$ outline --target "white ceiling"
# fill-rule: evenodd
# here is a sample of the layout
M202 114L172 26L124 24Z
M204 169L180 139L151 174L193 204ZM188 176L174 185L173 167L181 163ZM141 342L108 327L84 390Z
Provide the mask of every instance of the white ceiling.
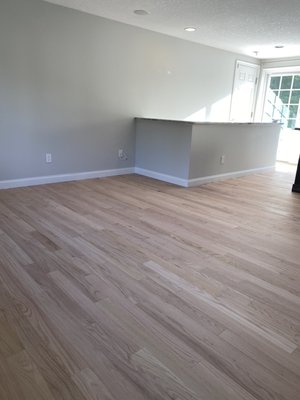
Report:
M258 50L258 58L275 58L300 56L300 0L43 0L49 2L107 18L180 38L239 53L255 56L254 52ZM147 10L150 14L142 17L133 13L137 9ZM191 33L185 32L184 28L189 26L196 27L198 31ZM274 45L284 45L284 49L275 49Z

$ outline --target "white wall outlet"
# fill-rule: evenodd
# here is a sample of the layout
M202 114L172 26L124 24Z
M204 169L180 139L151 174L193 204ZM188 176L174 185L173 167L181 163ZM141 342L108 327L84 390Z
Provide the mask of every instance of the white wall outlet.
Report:
M123 149L119 149L118 152L118 158L122 160L127 160L128 158L127 154L126 153Z
M225 155L222 155L220 158L220 164L223 165L225 164Z
M50 153L46 153L46 163L52 163L52 154Z

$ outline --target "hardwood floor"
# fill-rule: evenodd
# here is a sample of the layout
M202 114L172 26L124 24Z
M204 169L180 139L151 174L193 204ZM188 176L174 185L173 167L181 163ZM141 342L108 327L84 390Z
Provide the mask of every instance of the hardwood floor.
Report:
M300 400L300 195L291 193L292 174L276 172L209 184L196 188L185 189L136 175L0 191L0 400L144 400L148 399L207 400Z

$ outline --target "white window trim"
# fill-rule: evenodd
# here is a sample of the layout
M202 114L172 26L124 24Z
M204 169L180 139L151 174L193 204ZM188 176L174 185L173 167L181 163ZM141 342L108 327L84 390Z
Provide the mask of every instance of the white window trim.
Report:
M281 75L298 74L300 75L300 63L298 66L276 67L262 68L261 75L259 85L257 100L255 114L255 122L261 122L263 119L264 105L267 88L268 83L270 75L277 74Z

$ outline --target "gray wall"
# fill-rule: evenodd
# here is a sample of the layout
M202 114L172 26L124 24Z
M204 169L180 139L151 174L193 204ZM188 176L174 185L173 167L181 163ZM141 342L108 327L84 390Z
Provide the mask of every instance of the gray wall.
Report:
M183 119L200 110L205 111L205 119L228 119L235 60L248 58L111 21L37 0L0 0L0 181L12 179L134 166L134 116ZM127 161L119 161L116 152L123 147L129 156ZM52 152L53 164L45 164L45 152Z
M270 167L275 165L279 134L280 130L280 125L272 124L240 124L236 124L198 125L193 125L189 179L242 171ZM221 155L225 155L225 163L221 166L220 161Z
M267 124L259 123L255 124L241 123L194 123L178 121L138 119L136 125L136 166L141 169L139 173L176 183L183 185L192 179L205 178L212 180L215 175L230 174L238 173L243 174L247 171L275 167L279 133L282 127L278 124ZM225 164L220 162L223 155L225 156ZM159 176L160 175L169 175L169 177ZM177 179L167 180L171 177Z
M191 150L192 131L193 123L181 122L160 121L144 120L136 120L136 167L184 179L189 179L189 173Z

